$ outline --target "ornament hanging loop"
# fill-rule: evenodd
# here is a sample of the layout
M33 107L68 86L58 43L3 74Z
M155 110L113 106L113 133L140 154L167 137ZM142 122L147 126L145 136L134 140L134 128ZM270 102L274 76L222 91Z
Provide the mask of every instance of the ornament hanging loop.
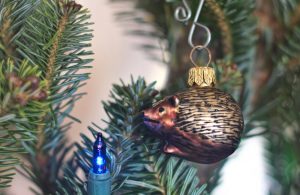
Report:
M210 50L206 47L201 45L200 45L193 47L193 48L190 53L190 59L194 66L197 67L199 66L195 61L193 58L193 55L195 51L202 51L203 49L207 51L208 55L208 61L205 66L208 67L211 62L211 54Z
M198 22L203 5L205 0L199 0L198 8L194 17L193 22L189 31L188 38L188 43L192 48L190 55L190 59L195 67L194 67L189 70L188 85L190 86L207 87L207 86L211 87L215 86L216 82L216 78L214 69L208 65L211 63L211 52L207 47L211 40L211 33L208 27ZM180 22L187 24L190 19L192 15L192 11L189 5L186 0L182 0L182 6L177 7L174 14L175 19ZM208 54L208 63L204 66L199 66L195 61L193 57L195 51L201 52L205 49ZM205 31L206 35L206 39L203 44L194 43L194 37L196 33L196 27Z

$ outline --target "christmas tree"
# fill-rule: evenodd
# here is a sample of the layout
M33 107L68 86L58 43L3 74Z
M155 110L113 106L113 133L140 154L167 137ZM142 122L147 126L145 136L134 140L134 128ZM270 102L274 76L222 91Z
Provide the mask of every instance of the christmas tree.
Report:
M87 194L87 176L92 166L93 146L97 133L102 131L107 147L107 165L111 174L112 194L207 194L213 191L221 181L221 171L228 159L215 164L211 174L203 174L204 170L196 164L180 158L165 154L161 150L161 140L149 135L149 131L143 123L143 110L150 107L165 96L186 89L187 73L191 63L188 55L191 49L187 42L191 20L184 25L174 19L175 9L183 3L176 0L110 1L114 4L133 3L133 8L117 11L116 16L118 22L135 23L139 25L129 25L125 30L132 36L148 37L159 40L161 47L148 42L140 46L155 60L163 61L169 68L169 75L167 84L161 92L156 91L154 81L146 81L142 78L133 78L130 83L121 82L112 86L110 100L102 103L108 118L104 127L96 125L97 121L81 133L81 143L68 143L66 133L78 119L70 114L76 103L85 93L77 92L88 78L92 59L89 47L92 35L89 11L76 2L69 0L1 0L0 5L0 133L0 189L4 192L10 185L17 169L37 187L38 191L32 190L34 194ZM201 13L201 22L209 28L213 37L209 46L213 56L213 66L218 80L217 87L231 94L243 110L245 126L242 137L242 141L255 136L264 136L268 141L266 145L266 160L271 167L270 172L275 188L270 189L269 194L298 194L300 190L300 158L299 154L300 142L299 136L300 110L299 60L300 18L299 12L300 4L298 0L281 1L277 0L264 1L244 0L206 0ZM199 1L188 1L192 17L196 14ZM196 42L202 43L206 35L201 30L192 38ZM160 51L169 58L162 58L152 54L156 51ZM140 28L145 25L152 28Z

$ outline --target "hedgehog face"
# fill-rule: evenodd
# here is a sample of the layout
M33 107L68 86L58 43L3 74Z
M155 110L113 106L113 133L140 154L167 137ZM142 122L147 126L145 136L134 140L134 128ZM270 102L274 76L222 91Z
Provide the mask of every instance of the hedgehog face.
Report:
M178 108L179 104L179 100L177 96L171 96L167 97L153 106L153 107L148 109L144 111L144 123L152 130L156 131L158 133L162 133L160 132L164 129L169 129L173 127L174 127L175 123L176 115Z

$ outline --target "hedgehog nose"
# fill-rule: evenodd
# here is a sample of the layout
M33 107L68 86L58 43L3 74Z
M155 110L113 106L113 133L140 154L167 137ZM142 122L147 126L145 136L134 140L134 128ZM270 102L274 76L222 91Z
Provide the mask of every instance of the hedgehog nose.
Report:
M147 113L143 112L141 112L141 116L144 121L148 121L149 120L149 116L148 118Z

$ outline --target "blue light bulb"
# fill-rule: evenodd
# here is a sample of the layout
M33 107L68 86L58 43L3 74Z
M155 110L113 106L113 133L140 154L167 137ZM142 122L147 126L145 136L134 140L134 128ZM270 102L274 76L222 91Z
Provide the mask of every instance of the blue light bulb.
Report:
M96 158L96 163L99 167L100 166L104 164L105 164L105 162L103 158L99 156Z
M96 174L102 174L106 172L106 145L104 141L101 133L98 133L97 136L95 143L94 141L93 150L93 158L92 162L93 166L93 172Z

